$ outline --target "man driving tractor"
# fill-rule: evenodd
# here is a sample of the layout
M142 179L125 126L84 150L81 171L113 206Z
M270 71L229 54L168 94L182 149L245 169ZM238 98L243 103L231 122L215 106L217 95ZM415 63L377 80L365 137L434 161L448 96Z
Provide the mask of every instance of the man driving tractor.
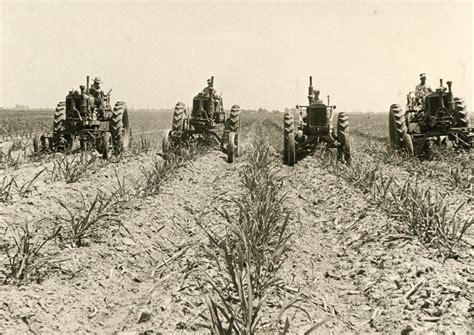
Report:
M208 79L207 81L207 85L202 91L202 93L208 96L214 97L214 91L212 79Z
M421 73L420 76L420 84L416 85L415 90L415 95L417 99L421 100L423 97L432 92L432 91L429 85L426 84L426 75L425 73Z
M313 93L312 103L322 103L322 102L319 97L320 93L320 90L319 89L315 89L314 88Z
M93 96L95 101L95 105L98 111L98 113L103 113L105 108L105 95L103 91L100 86L102 82L101 83L101 78L98 77L94 78L93 83L89 89L88 93Z

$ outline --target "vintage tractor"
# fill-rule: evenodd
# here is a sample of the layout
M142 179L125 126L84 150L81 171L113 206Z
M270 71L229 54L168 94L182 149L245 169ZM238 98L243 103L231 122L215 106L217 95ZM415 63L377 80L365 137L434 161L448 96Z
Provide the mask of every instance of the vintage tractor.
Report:
M72 152L76 150L87 150L96 149L104 159L108 159L114 154L118 154L128 147L131 137L131 131L126 103L120 101L116 103L113 109L110 104L110 91L101 98L94 97L89 86L89 76L87 76L86 86L80 85L80 91L70 90L64 102L58 103L54 116L52 134L37 135L33 142L35 152Z
M237 105L233 105L230 111L230 115L228 118L224 110L222 97L215 94L214 85L214 77L208 80L208 86L204 90L194 97L193 102L192 111L189 115L183 102L178 102L174 109L172 128L165 131L164 138L162 144L163 154L167 153L175 147L188 144L195 141L211 142L219 146L221 150L227 153L227 162L232 163L235 157L239 156L240 107ZM218 135L222 132L221 136Z
M337 155L338 159L350 164L351 158L349 135L349 121L346 113L340 112L337 117L337 125L335 130L332 124L333 120L333 112L337 106L331 106L328 95L328 105L319 100L319 91L314 90L312 84L312 78L310 75L309 80L308 97L309 105L305 106L297 105L296 107L300 115L298 124L296 128L293 115L290 111L284 114L284 140L283 163L290 166L294 165L298 156L305 151L310 153L319 143L325 143L328 147L337 148Z
M467 150L474 147L474 129L470 127L470 121L466 106L463 100L453 96L451 80L447 82L447 88L443 86L443 80L440 78L440 87L436 91L423 96L419 95L417 96L411 92L407 95L407 106L404 113L400 105L396 104L391 105L389 113L389 131L391 144L394 149L404 151L411 156L415 155L420 156L430 156L431 151L433 145L441 147L452 147L456 149L463 149Z

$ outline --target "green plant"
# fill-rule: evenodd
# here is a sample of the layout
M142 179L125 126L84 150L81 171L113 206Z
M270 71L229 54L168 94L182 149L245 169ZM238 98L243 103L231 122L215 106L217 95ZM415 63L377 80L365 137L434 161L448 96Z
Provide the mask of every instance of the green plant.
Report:
M18 188L18 193L20 196L21 197L25 197L32 192L35 187L34 188L34 183L39 177L46 169L46 167L35 174L33 178L31 180L27 181L24 183L19 187Z
M369 160L360 160L351 166L342 165L327 155L324 158L329 171L343 178L365 192L370 193L372 200L398 221L402 225L396 225L392 227L402 233L415 235L425 246L437 248L443 257L451 257L455 255L457 247L463 242L463 238L473 223L471 218L464 220L459 219L459 212L463 205L458 206L454 212L448 209L455 206L450 200L448 195L433 191L421 184L417 178L409 177L400 185L394 176L385 176L378 165Z
M205 151L205 147L201 147L195 144L188 144L190 145L176 147L162 158L153 157L151 168L140 167L144 178L139 191L145 196L147 196L159 193L165 182L169 180L177 173L178 169L186 165L190 161Z
M43 255L42 251L45 245L50 241L55 238L62 227L57 228L53 233L48 236L41 238L38 237L37 232L31 231L29 225L26 223L21 226L17 227L11 224L8 224L5 235L9 232L10 236L13 241L13 246L9 246L4 249L8 260L8 274L7 278L19 284L25 283L34 277L39 277L42 269L50 263L52 256Z
M72 183L76 182L85 176L90 169L97 163L97 156L91 155L87 152L83 152L79 155L69 155L63 156L58 158L53 161L53 168L50 173L52 181L59 180L63 180L67 183Z
M266 142L260 140L255 143L247 164L241 173L241 180L245 190L244 194L232 200L234 215L231 215L229 209L217 210L225 220L224 233L216 233L199 222L209 238L211 249L205 251L220 271L218 278L208 276L208 282L211 288L205 299L211 318L211 330L217 334L229 334L234 332L242 334L255 334L261 318L260 312L264 305L267 295L276 288L279 281L277 273L283 262L291 235L288 228L291 213L285 205L287 195L282 192L283 184L281 177L276 176L279 172Z
M59 221L66 222L69 226L69 230L70 236L74 244L78 247L84 246L84 239L92 237L96 235L100 227L100 222L107 220L114 220L116 216L113 210L115 206L119 203L116 196L119 191L117 191L110 195L106 195L105 193L99 191L92 201L88 201L81 193L82 201L82 205L79 209L75 210L67 206L63 201L59 200L59 204L67 211L68 215L67 217L58 217Z
M379 182L374 189L373 196L391 216L395 217L400 221L407 224L404 226L395 226L396 229L405 233L410 233L414 235L428 247L433 247L437 248L443 257L453 257L456 249L462 241L468 229L472 226L473 222L472 218L461 220L458 216L460 209L464 206L464 202L458 206L454 212L450 213L449 208L453 205L446 194L442 195L420 185L417 180L407 180L404 184L399 185L394 181L393 177L389 178L380 175Z
M0 202L4 203L10 200L12 196L12 189L14 185L15 187L15 182L14 178L8 176L4 176L0 184Z

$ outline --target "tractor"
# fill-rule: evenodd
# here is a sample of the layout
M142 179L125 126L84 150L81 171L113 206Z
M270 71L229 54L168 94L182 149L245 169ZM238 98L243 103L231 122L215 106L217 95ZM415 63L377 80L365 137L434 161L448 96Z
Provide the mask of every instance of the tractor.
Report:
M86 86L80 85L80 91L72 89L68 94L63 102L59 102L54 113L52 133L35 136L33 143L35 152L73 152L77 150L89 150L94 149L98 151L104 159L109 159L114 154L118 154L128 147L131 139L131 131L127 107L124 102L118 100L112 110L110 102L110 97L111 90L100 98L94 97L92 88L89 87L89 76L87 76Z
M314 90L312 84L312 75L309 77L308 98L309 102L308 106L296 105L296 108L299 113L299 121L296 128L294 118L292 112L286 112L284 116L284 140L283 163L290 166L295 164L298 157L305 152L311 152L321 143L325 143L328 148L337 148L337 156L339 160L350 164L351 158L349 135L349 123L348 116L342 112L338 113L336 130L332 125L333 121L335 106L330 104L330 96L327 97L328 101L326 106L319 98L319 91Z
M391 105L389 113L389 131L391 147L398 151L404 151L410 156L429 157L433 146L437 146L443 148L451 147L455 149L468 150L474 147L474 129L470 127L470 121L467 109L463 99L454 97L452 90L452 81L447 81L447 89L443 84L443 80L440 78L440 87L424 96L420 94L416 95L411 91L407 96L407 103L406 110L404 113L400 105L396 104Z
M174 108L172 124L172 128L165 131L162 146L162 150L164 155L180 145L185 145L195 141L201 141L214 143L216 145L227 154L227 162L232 163L235 157L239 156L240 150L239 140L240 122L240 107L237 105L233 105L230 111L230 115L228 118L224 110L222 97L215 94L214 85L214 77L212 76L208 81L208 86L194 97L191 114L189 114L184 103L178 102Z

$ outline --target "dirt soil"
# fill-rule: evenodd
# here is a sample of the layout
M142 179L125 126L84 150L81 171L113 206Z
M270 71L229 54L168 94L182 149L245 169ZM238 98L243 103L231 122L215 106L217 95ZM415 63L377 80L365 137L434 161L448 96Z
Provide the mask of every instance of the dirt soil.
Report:
M23 286L0 285L0 334L39 333L88 333L121 334L158 333L208 333L208 312L202 294L203 276L217 273L203 251L208 245L207 237L197 223L218 224L223 220L212 209L228 206L228 199L240 192L239 171L247 162L245 154L232 164L227 164L224 153L214 150L196 159L177 171L160 194L150 197L132 197L117 213L120 221L109 221L97 237L88 240L84 247L74 247L60 236L46 246L45 252L56 256L43 280ZM289 205L293 210L291 249L281 270L285 293L269 300L281 305L282 300L299 294L305 300L286 314L291 320L290 333L301 334L321 321L317 333L328 334L373 333L435 333L452 332L462 334L472 332L474 311L473 294L474 273L472 248L464 250L456 260L451 259L444 262L410 236L398 235L386 227L398 223L354 186L335 176L325 168L318 157L308 156L292 168L281 165L281 174L285 176ZM35 223L38 237L50 233L60 223L55 217L67 215L59 200L73 207L80 204L81 194L90 200L99 191L110 192L117 187L116 170L129 187L142 181L141 166L149 167L154 159L161 159L156 153L129 157L117 163L101 165L88 176L72 184L50 180L47 174L40 176L33 191L26 198L14 197L11 202L0 207L0 230L4 230L7 224ZM1 171L2 175L12 174L26 180L42 169L44 164L23 165L14 171ZM251 149L251 138L259 134L257 125L244 128L243 153ZM260 122L268 136L281 138L279 127L271 123ZM0 268L6 264L5 252L0 252ZM276 154L281 150L277 141L273 144ZM388 166L393 173L400 168ZM463 193L455 196L461 198L467 196Z

